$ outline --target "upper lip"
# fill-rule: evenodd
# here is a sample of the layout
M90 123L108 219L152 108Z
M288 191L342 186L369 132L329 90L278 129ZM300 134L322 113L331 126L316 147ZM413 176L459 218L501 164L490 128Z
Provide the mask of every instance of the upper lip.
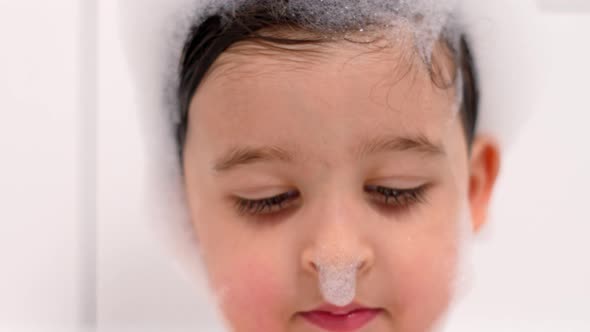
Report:
M330 304L324 304L308 312L327 312L336 315L344 315L355 311L362 310L371 310L376 308L371 308L361 305L357 303L352 303L346 306L341 307Z

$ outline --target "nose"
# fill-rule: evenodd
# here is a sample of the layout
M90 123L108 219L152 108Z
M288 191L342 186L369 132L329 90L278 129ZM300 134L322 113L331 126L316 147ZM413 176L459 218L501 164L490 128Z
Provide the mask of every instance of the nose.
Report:
M360 240L360 235L354 231L354 225L347 222L333 223L328 221L318 232L315 244L306 249L302 255L302 267L317 280L320 293L325 301L334 305L343 307L353 302L356 297L356 285L360 276L368 272L373 265L374 257L373 253L369 246L364 244Z
M325 301L334 305L343 307L351 303L356 297L356 285L363 275L371 271L374 264L374 251L369 239L371 232L366 219L364 202L353 195L347 195L340 191L322 197L331 197L309 208L308 222L313 223L313 231L307 234L308 243L301 253L301 265L303 270L317 281L321 295Z
M315 231L312 237L312 241L304 250L301 255L301 261L302 269L311 275L318 276L321 269L327 266L355 266L357 278L371 270L374 264L374 251L372 246L364 236L364 232L361 230L364 219L358 214L352 213L342 210L342 213L332 213L314 220L316 225Z
M301 261L302 269L307 273L317 277L321 268L328 266L354 266L356 271L356 275L360 277L370 271L374 263L374 255L372 250L366 245L360 244L353 239L347 240L342 239L337 243L318 243L310 247L305 249L301 256Z

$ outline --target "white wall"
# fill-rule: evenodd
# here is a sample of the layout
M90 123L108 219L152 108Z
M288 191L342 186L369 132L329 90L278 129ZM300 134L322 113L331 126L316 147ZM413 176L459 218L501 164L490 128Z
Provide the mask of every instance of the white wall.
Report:
M87 307L82 298L87 291L84 282L86 273L82 270L85 245L82 241L85 227L82 218L84 211L81 150L85 148L81 130L82 118L81 102L78 97L80 90L80 7L76 0L35 1L25 0L13 1L1 0L0 5L0 234L0 331L19 331L23 330L54 331L78 330L86 316Z

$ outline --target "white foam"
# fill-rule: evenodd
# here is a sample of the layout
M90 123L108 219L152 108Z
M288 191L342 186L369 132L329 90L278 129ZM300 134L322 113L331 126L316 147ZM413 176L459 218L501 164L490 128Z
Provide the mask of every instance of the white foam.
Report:
M424 60L429 61L432 50L432 46L441 36L456 44L453 40L458 30L459 20L454 14L458 0L307 0L292 0L288 1L266 0L209 0L199 2L200 6L196 8L192 17L192 25L198 25L209 15L218 14L230 22L240 10L254 4L266 6L276 18L287 17L302 26L316 32L330 34L344 33L350 31L366 31L368 26L377 26L384 27L390 38L399 38L399 30L410 32L413 37L417 50ZM183 28L186 34L189 29Z
M354 261L349 263L322 263L318 264L319 279L320 291L325 301L337 306L345 306L351 303L354 299L356 295L356 282L358 266L358 262Z

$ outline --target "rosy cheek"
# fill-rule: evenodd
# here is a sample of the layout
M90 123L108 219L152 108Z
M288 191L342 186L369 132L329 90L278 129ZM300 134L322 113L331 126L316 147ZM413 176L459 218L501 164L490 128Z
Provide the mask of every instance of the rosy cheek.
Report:
M285 287L277 277L277 273L261 262L251 262L247 263L235 263L235 267L225 273L225 277L219 278L215 283L221 299L222 308L228 319L233 324L237 331L269 331L281 329L280 311L281 303L286 301L280 291Z
M408 331L425 330L445 312L451 298L451 289L456 266L456 257L454 252L446 252L442 250L432 250L422 247L422 249L404 257L398 257L395 268L397 277L394 297L403 317L403 324Z

